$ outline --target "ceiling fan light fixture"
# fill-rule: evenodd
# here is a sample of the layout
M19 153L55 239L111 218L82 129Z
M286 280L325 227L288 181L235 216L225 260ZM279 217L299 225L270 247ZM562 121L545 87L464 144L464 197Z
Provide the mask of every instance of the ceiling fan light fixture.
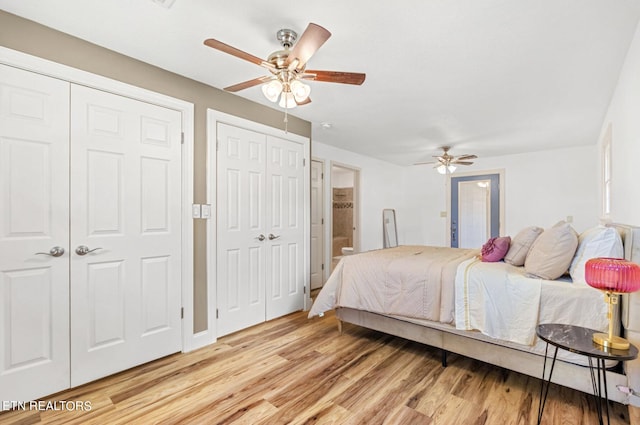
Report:
M262 91L265 96L269 101L273 102L277 102L283 89L283 86L281 82L277 80L272 80L271 82L262 85Z
M309 85L303 83L298 80L295 80L290 83L290 90L294 97L296 102L303 102L309 97L311 89Z
M291 109L296 107L297 105L296 100L291 92L287 91L283 92L280 98L279 106L286 109Z
M457 167L453 165L449 165L441 164L435 169L439 172L438 173L442 174L453 173L457 168Z

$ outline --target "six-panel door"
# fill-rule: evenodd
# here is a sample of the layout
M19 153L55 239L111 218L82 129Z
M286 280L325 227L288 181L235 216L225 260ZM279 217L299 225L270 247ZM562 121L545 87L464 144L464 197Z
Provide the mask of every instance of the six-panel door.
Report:
M69 386L69 206L69 83L0 64L0 345L0 400L9 401L27 400L56 392Z
M88 88L74 85L72 89L71 144L71 224L71 325L72 387L181 350L180 310L181 304L180 274L181 264L181 114L177 111Z

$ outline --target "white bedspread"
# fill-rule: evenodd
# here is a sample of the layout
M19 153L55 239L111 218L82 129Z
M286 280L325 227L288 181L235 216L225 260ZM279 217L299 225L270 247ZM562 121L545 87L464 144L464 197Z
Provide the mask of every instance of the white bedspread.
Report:
M475 260L460 263L456 277L456 328L462 330L477 330L486 335L496 339L531 346L539 342L535 333L537 323L559 323L575 325L606 332L608 327L607 308L602 292L583 284L575 284L568 280L558 280L552 281L526 277L523 267L515 267L502 262L494 263L485 263Z
M512 272L510 267L497 267L492 263L484 263L476 259L471 259L460 264L456 275L455 296L456 329L467 330L478 330L486 335L497 339L509 341L527 345L533 345L536 337L535 331L539 312L541 288L541 280L528 278L521 274Z

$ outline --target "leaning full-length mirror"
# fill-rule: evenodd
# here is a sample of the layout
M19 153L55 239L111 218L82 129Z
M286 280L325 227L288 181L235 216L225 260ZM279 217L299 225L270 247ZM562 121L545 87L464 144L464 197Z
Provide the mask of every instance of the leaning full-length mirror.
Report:
M396 220L395 209L383 209L383 248L395 247L398 245L397 236Z

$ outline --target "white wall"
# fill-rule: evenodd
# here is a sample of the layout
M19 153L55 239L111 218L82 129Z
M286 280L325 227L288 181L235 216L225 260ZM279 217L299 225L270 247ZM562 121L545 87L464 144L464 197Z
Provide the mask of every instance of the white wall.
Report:
M573 227L580 232L598 223L598 199L597 146L588 146L477 159L474 165L460 170L479 173L504 169L505 181L501 190L505 191L505 234L513 237L522 228L532 225L548 227L569 216L573 217ZM410 219L404 235L398 237L402 243L445 245L447 240L447 219L440 216L441 211L447 211L446 198L446 178L431 168L414 166L407 168L405 187L409 188L405 194L404 213ZM415 189L410 186L418 186L418 194Z
M351 169L344 168L337 166L333 166L330 172L331 176L331 187L340 188L350 188L354 186L354 173Z
M503 156L476 160L478 166L486 169L505 168L505 234L513 236L524 227L534 225L546 228L570 216L574 217L572 225L578 233L598 224L599 213L598 201L597 147L595 143L591 146L587 146Z
M611 217L612 221L640 226L640 161L640 25L636 32L622 69L616 89L607 114L602 126L602 136L607 126L611 122L612 128L612 170Z

